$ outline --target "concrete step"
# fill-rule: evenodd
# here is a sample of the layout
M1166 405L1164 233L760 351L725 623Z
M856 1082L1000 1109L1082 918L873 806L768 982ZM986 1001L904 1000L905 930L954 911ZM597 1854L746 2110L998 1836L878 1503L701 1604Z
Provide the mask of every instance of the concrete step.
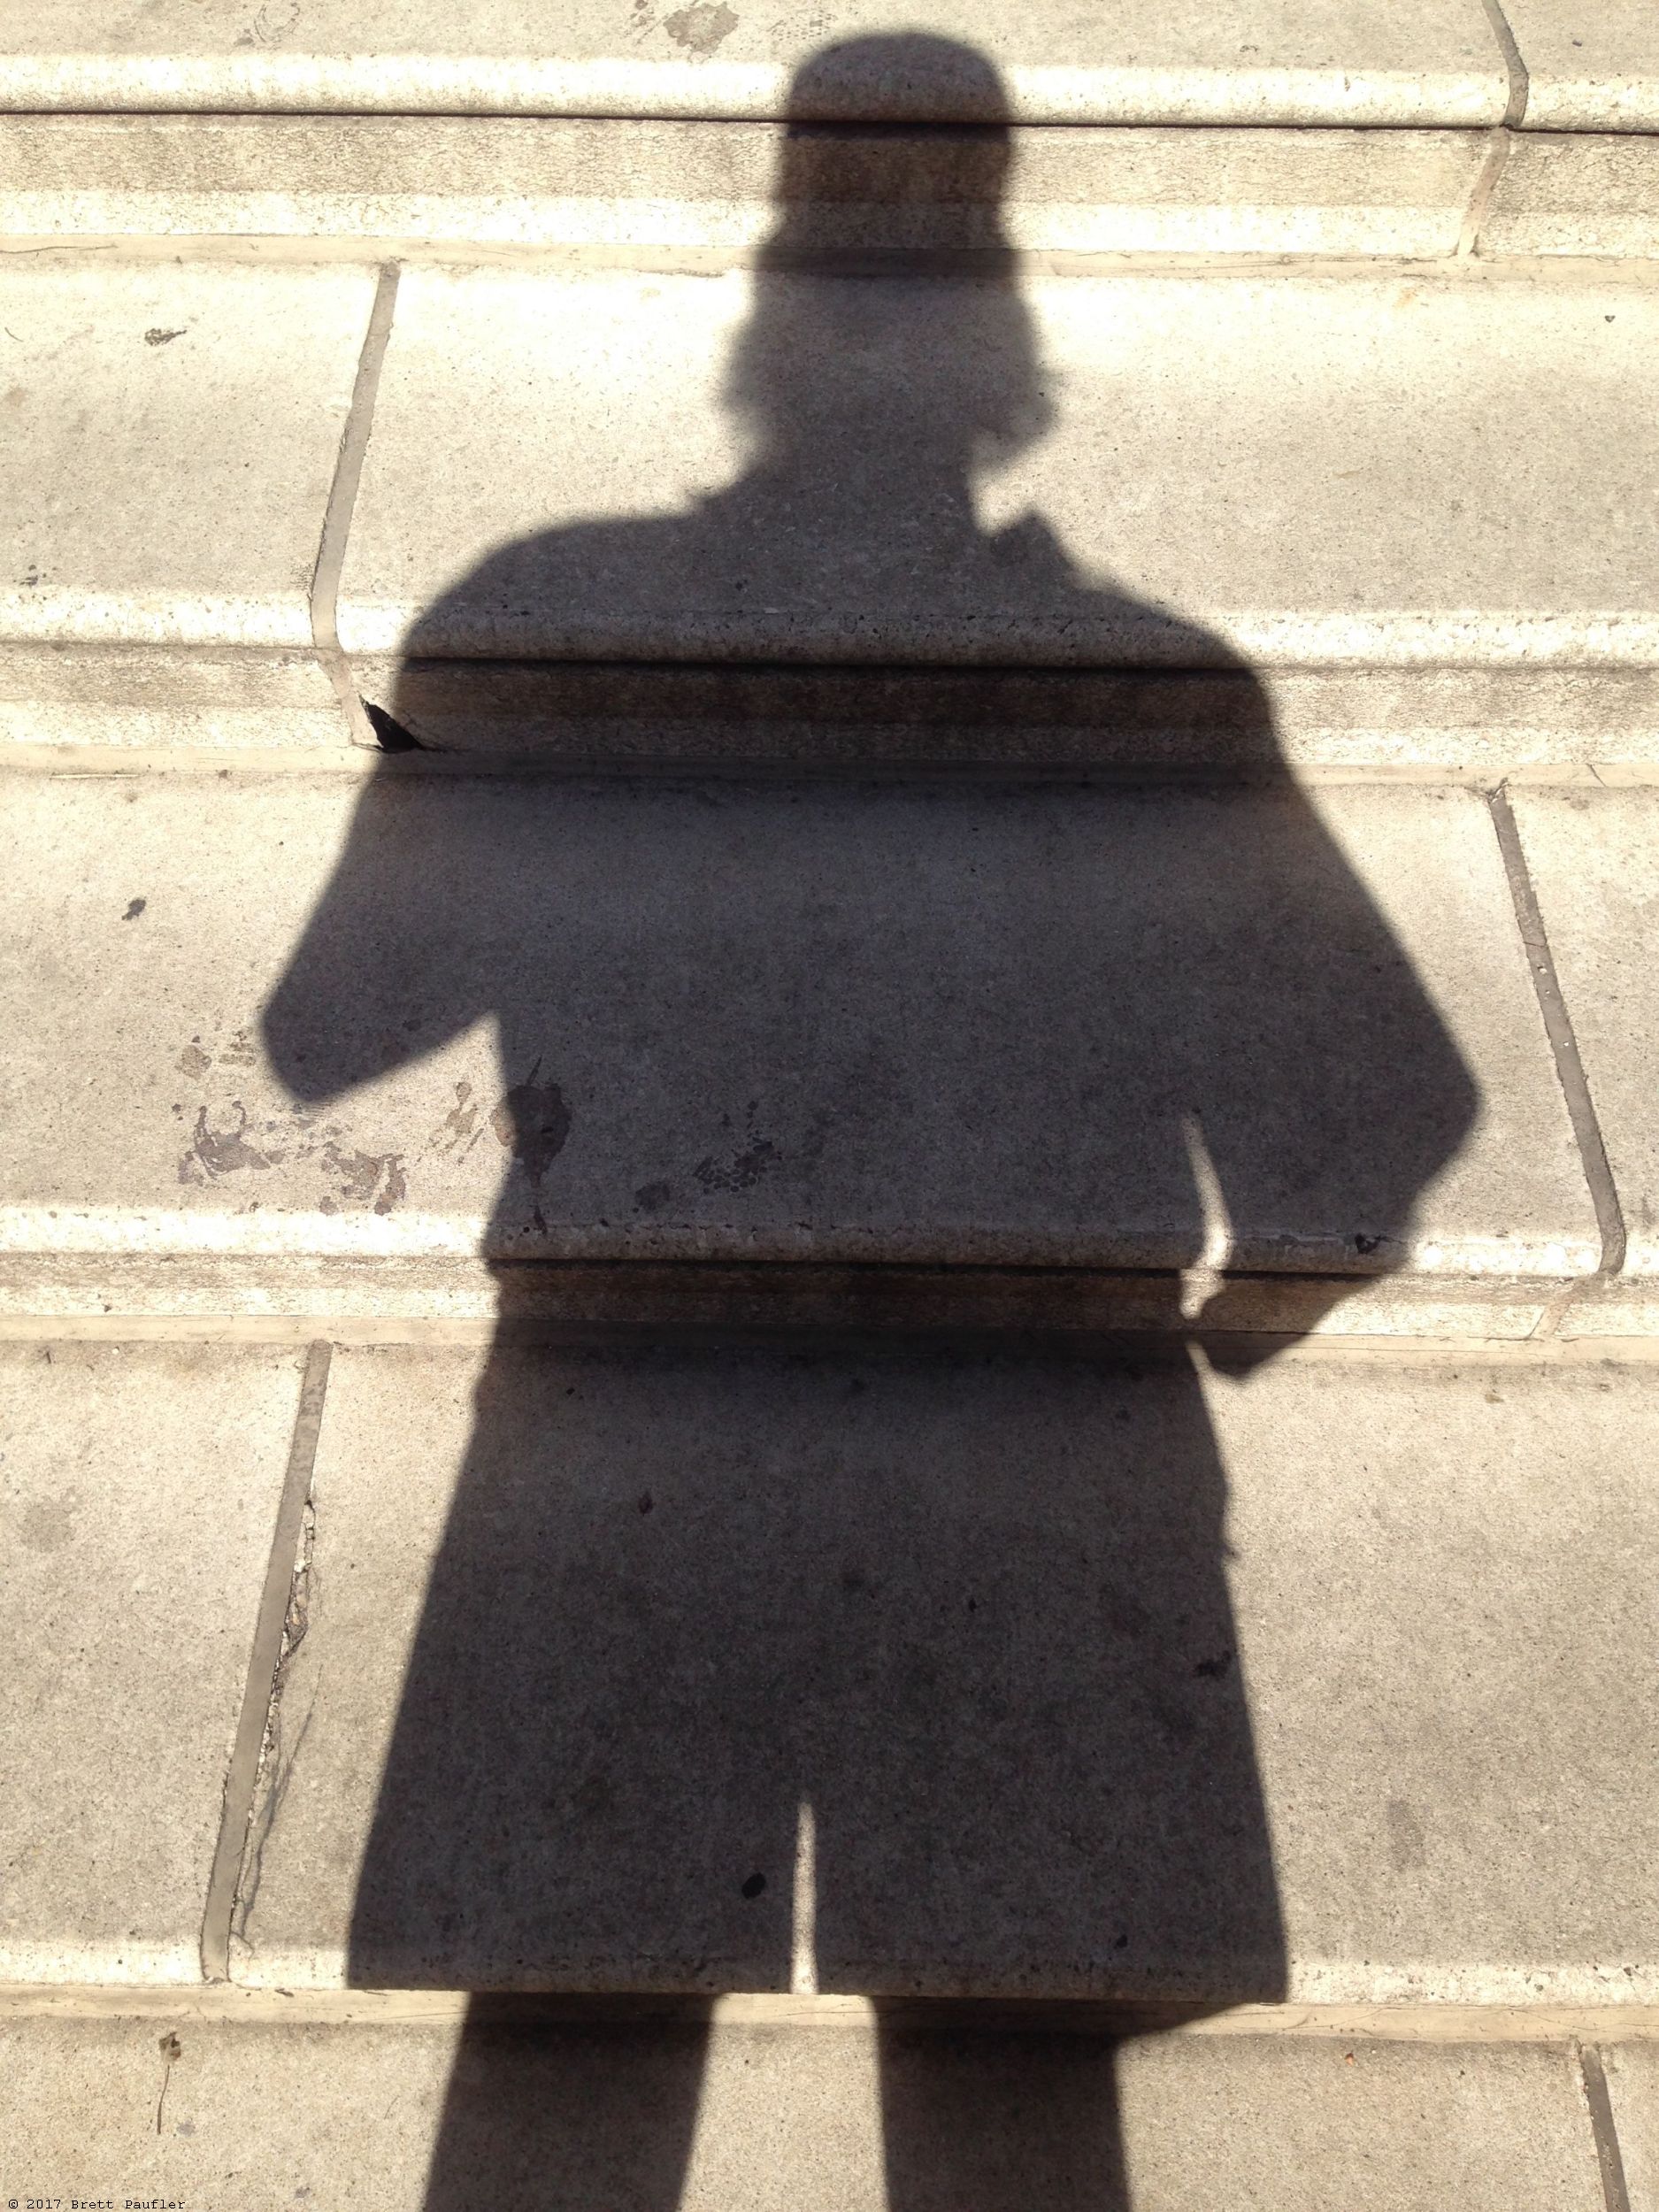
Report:
M783 232L794 261L878 254L1280 255L1432 258L1457 254L1652 257L1659 254L1659 137L1638 134L1206 127L808 125L638 119L373 116L0 114L0 252L57 239L97 241L304 240L335 250L502 255L519 248L749 261Z
M425 116L0 115L0 235L7 239L241 236L499 250L526 246L753 257L784 225L792 257L887 252L1216 253L1444 256L1479 244L1488 219L1508 238L1530 216L1527 250L1651 253L1659 220L1659 143L1625 136L1561 142L1593 150L1531 188L1522 169L1484 219L1504 150L1484 131L1036 125L788 125L772 121ZM1618 180L1617 227L1599 189L1609 173Z
M1553 1051L1530 964L1495 821L1479 792L1388 782L1295 789L1063 783L581 779L469 773L392 759L377 772L12 772L2 787L12 859L0 884L12 1033L0 1183L4 1302L14 1311L540 1313L838 1321L903 1312L934 1322L1527 1334L1619 1255L1609 1240L1618 1209L1571 1046L1573 991ZM1628 1312L1644 1309L1654 1257L1638 1239L1621 1282ZM1542 887L1548 917L1578 893L1557 871Z
M538 749L557 757L1237 764L1643 761L1659 751L1659 580L1646 518L1659 466L1645 366L1659 341L1659 297L1643 281L1446 263L1443 273L1127 273L1110 277L836 280L774 268L698 275L588 268L407 269L396 287L361 267L154 262L0 256L12 436L3 451L12 586L0 596L0 730L30 742L340 743L371 735L355 703L439 749Z
M1339 0L1254 1L1219 18L1195 0L1183 0L1152 19L1121 1L1086 15L1048 0L1012 17L988 0L926 0L907 12L901 49L890 10L860 0L833 13L800 6L764 19L704 0L672 9L584 0L538 19L508 0L480 0L461 19L436 0L262 0L251 16L242 0L163 0L135 12L128 0L47 0L0 28L0 104L19 111L173 111L783 118L826 121L1469 126L1494 125L1520 111L1525 69L1478 0L1416 0L1382 13ZM1631 5L1585 50L1555 37L1549 51L1577 83L1601 88L1594 126L1642 127L1655 54L1641 11Z
M25 258L0 268L7 437L1 443L0 732L7 738L125 744L343 745L349 740L340 697L314 642L313 581L324 518L374 295L374 273L362 269L113 266L93 260L50 266Z
M793 1347L631 1338L370 1344L292 1345L53 1340L36 1330L4 1348L4 1669L7 1736L32 1784L4 1797L0 1978L95 1987L229 1978L280 1999L327 1988L804 1993L1106 2001L1203 2014L1235 2005L1484 2008L1617 2034L1659 2006L1652 1614L1659 1365L1571 1347L1286 1352L1233 1378L1174 1352L1122 1359L825 1337Z
M1193 2035L1117 2044L1087 2034L954 2032L902 2020L812 2026L719 2016L712 2028L668 2023L284 2024L176 2013L110 2020L21 2014L0 2025L11 2126L4 2180L20 2196L72 2175L83 2201L240 2205L250 2212L338 2200L342 2173L373 2175L373 2202L386 2212L457 2212L483 2194L503 2207L611 2205L680 2212L1011 2212L1037 2201L1062 2212L1319 2212L1334 2202L1358 2212L1604 2212L1603 2173L1627 2188L1632 2212L1652 2212L1653 2047L1632 2043L1580 2055L1566 2047Z
M196 1983L228 1782L245 1793L254 1771L233 1779L233 1754L252 1667L256 1739L275 1655L253 1649L262 1590L274 1547L286 1548L276 1588L286 1598L295 1532L280 1516L305 1358L303 1347L51 1342L38 1337L0 1344L0 1718L12 1784L0 1797L0 1978L27 1982ZM0 2126L2 2165L18 2138Z

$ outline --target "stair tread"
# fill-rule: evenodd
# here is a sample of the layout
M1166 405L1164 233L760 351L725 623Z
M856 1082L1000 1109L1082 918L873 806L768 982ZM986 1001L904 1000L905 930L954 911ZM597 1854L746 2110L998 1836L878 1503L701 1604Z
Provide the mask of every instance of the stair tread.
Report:
M1553 0L1504 0L1504 15L1521 50L1528 73L1527 124L1544 131L1572 130L1651 132L1659 127L1659 21L1645 0L1596 0L1596 5L1564 13Z
M1659 651L1659 573L1636 484L1659 480L1659 439L1645 401L1645 364L1659 343L1659 300L1620 288L1209 275L1031 279L1019 292L984 283L607 273L569 277L420 269L403 278L340 595L341 641L355 655L833 661L1180 666L1651 662Z
M306 1633L285 1671L233 1947L233 1978L256 1986L772 1990L1183 2001L1652 2003L1659 1991L1647 1563L1659 1530L1647 1479L1659 1381L1652 1367L1289 1358L1233 1381L1171 1363L1123 1367L1020 1355L595 1348L336 1350L314 1471Z
M404 272L344 553L337 623L359 692L439 748L526 745L603 755L1096 758L1148 762L1422 761L1649 758L1659 747L1659 588L1640 488L1659 480L1659 442L1640 401L1659 300L1620 282L1193 274L1034 280L1024 295L986 281L439 271ZM374 281L367 268L146 265L54 256L0 265L14 436L0 450L12 583L0 595L0 734L32 741L342 745L349 728L312 636L329 634L315 562ZM746 442L745 421L773 424L771 455Z
M1190 0L1152 17L1123 3L1084 15L1051 4L1012 17L988 1L912 7L905 21L913 58L895 65L891 40L856 42L889 30L891 13L862 3L828 19L804 7L778 19L748 15L707 0L670 11L586 0L532 29L522 9L498 0L468 9L464 27L434 0L265 0L251 17L240 0L170 0L135 12L127 0L45 0L0 34L0 99L15 108L303 109L739 116L811 113L830 120L995 120L1010 112L1027 121L1492 124L1502 119L1509 94L1503 57L1479 0L1413 0L1381 13L1338 0L1237 5L1219 14Z
M1562 2048L1430 2047L1189 2037L1118 2047L1069 2037L904 2037L878 2055L876 2033L716 2027L710 2038L667 2028L541 2030L517 2039L501 2031L178 2024L183 2055L170 2067L158 2137L153 2131L160 2077L156 2020L87 2024L37 2019L0 2024L15 2113L8 2132L19 2181L73 2168L89 2193L141 2170L162 2198L211 2203L228 2173L248 2212L334 2195L342 2165L372 2172L378 2212L457 2212L483 2193L503 2205L625 2202L645 2212L781 2212L796 2206L857 2212L946 2201L965 2212L1009 2212L1038 2200L1056 2212L1122 2212L1129 2203L1180 2212L1243 2212L1270 2200L1284 2212L1318 2212L1333 2201L1366 2212L1455 2202L1471 2212L1601 2212L1596 2145L1572 2057ZM1607 2074L1625 2128L1641 2056L1625 2048L1609 2054Z
M13 774L3 787L19 861L4 880L15 1025L0 1228L12 1263L145 1268L157 1293L178 1259L821 1260L1171 1270L1216 1264L1331 1277L1327 1303L1367 1277L1532 1278L1538 1295L1596 1266L1596 1225L1484 801L1473 792L1377 784L1279 790L417 777Z
M180 1984L200 1979L203 1919L256 1616L285 1471L303 1353L293 1348L45 1343L0 1343L0 1507L5 1525L0 1704L12 1770L29 1782L0 1796L0 1855L7 1868L0 1981Z

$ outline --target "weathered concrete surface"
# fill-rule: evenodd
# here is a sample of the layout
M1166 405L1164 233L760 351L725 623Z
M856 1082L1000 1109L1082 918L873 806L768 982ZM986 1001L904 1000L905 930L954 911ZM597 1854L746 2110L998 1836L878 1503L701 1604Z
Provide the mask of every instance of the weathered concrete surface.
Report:
M1602 2056L1631 2212L1655 2212L1659 2206L1659 2050L1647 2047L1632 2049L1609 2048Z
M352 732L326 669L310 649L180 648L167 643L83 645L57 641L0 644L0 743L116 746L127 749L182 746L239 749L299 746L337 750L352 743Z
M1502 57L1479 0L1407 0L1380 14L1345 0L1246 0L1220 11L1186 0L1151 17L1125 0L1079 15L1049 1L1015 18L991 0L923 0L902 16L904 53L895 60L892 10L858 0L830 18L804 5L770 18L701 1L670 11L583 0L538 23L509 0L480 0L460 22L435 0L268 0L251 19L239 0L167 0L137 12L124 0L42 0L0 33L0 103L21 110L177 109L752 117L803 114L826 120L1046 122L1481 125L1501 120L1508 94Z
M791 1260L1259 1271L1320 1277L1567 1281L1595 1264L1594 1223L1484 803L1471 792L1356 785L1318 793L966 785L612 782L391 773L379 780L225 772L150 779L13 775L4 792L17 863L0 879L16 1039L7 1066L4 1248L35 1268L127 1259L154 1271L206 1260Z
M1009 245L1040 251L1256 251L1425 256L1453 252L1487 144L1482 133L1063 127L987 133L803 132L769 123L388 116L30 116L0 119L0 233L23 235L233 234L752 250L770 235L787 196L797 249L978 249Z
M1659 1051L1659 1008L1652 983L1659 951L1659 793L1638 789L1596 791L1517 788L1513 803L1555 964L1581 1056L1628 1235L1625 1271L1639 1278L1659 1274L1659 1106L1654 1087L1655 1054Z
M261 1985L741 1988L1309 2001L1651 2001L1659 1987L1659 1820L1649 1784L1659 1712L1648 1594L1659 1523L1647 1475L1659 1418L1655 1369L1290 1361L1240 1381L1007 1356L611 1349L337 1352L318 1458L309 1629L288 1674L233 1947L234 1977Z
M403 278L341 594L341 641L360 657L572 658L1198 667L1649 667L1659 655L1659 572L1649 520L1659 475L1659 426L1647 396L1647 365L1659 346L1659 298L1618 285L1214 274L1050 279L1027 284L845 280L734 272L718 278L613 273L569 276L413 270Z
M1125 2047L1066 2034L894 2032L882 2046L872 2031L611 2026L455 2031L179 2024L180 2055L165 2070L155 2020L81 2023L36 2018L0 2026L9 2143L0 2179L10 2191L142 2196L264 2212L342 2197L371 2212L454 2212L482 2195L513 2212L539 2204L616 2205L696 2212L868 2212L947 2203L960 2212L1007 2212L1038 2200L1061 2212L1247 2212L1269 2200L1285 2212L1417 2212L1426 2204L1455 2204L1474 2212L1600 2212L1601 2198L1588 2126L1564 2051L1185 2038Z
M1659 135L1538 134L1515 138L1480 229L1479 249L1483 253L1599 255L1652 257L1659 254Z
M1564 11L1552 0L1505 0L1505 14L1519 47L1530 79L1525 122L1542 131L1646 131L1659 129L1659 21L1646 0L1596 0L1594 6Z
M196 1980L203 1909L219 1824L222 1794L293 1424L301 1355L288 1349L0 1344L0 1702L8 1782L0 1801L0 1977L16 1981Z
M0 591L0 637L19 641L300 648L311 644L307 600L333 470L366 323L374 277L361 268L148 267L99 258L37 269L12 258L0 266L0 307L10 338L0 510L5 514L5 588Z

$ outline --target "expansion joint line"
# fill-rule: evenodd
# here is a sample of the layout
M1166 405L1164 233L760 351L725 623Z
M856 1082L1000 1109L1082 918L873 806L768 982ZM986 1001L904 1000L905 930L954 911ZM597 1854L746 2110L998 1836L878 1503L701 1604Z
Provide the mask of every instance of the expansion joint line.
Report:
M210 1983L228 1981L231 1932L246 1840L253 1812L260 1762L282 1650L282 1640L311 1490L332 1354L328 1342L314 1340L308 1348L272 1544L256 1622L243 1694L225 1784L219 1836L206 1897L200 1946L204 1979Z
M1529 74L1512 28L1504 12L1501 0L1483 0L1493 32L1503 56L1508 81L1508 97L1502 122L1509 129L1518 128L1525 119L1530 92Z
M1596 1279L1615 1276L1623 1269L1626 1249L1626 1227L1582 1058L1553 959L1542 915L1506 787L1502 784L1490 794L1489 805L1509 886L1516 918L1597 1221L1601 1248ZM1553 1333L1580 1286L1575 1283L1553 1303L1545 1333Z
M311 586L310 608L313 645L336 690L354 743L373 749L378 746L338 636L337 603L350 528L369 440L380 377L392 327L400 265L391 261L380 272L333 478Z

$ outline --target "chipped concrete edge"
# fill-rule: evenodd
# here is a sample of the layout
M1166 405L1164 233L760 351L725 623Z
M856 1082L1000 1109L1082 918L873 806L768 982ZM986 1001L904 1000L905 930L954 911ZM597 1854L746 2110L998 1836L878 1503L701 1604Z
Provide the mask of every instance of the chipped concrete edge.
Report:
M204 1906L200 1947L204 1979L210 1985L228 1982L230 1939L245 1847L251 1823L278 1671L281 1663L332 1357L332 1345L313 1340L308 1350L231 1757L226 1778L219 1836Z

